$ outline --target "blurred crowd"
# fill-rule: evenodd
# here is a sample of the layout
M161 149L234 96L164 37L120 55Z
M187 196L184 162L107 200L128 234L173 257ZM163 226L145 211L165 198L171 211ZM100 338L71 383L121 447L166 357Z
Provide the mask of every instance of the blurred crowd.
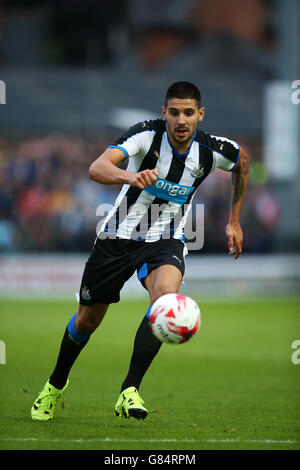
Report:
M88 143L83 141L80 137L65 137L61 135L27 138L12 143L2 138L1 145L0 195L0 250L5 251L12 251L16 250L27 251L51 251L55 250L74 251L88 250L95 236L96 217L95 213L97 205L103 200L103 192L106 200L114 199L115 188L111 187L104 191L102 186L89 181L87 173L89 165L103 149L101 142Z
M96 227L100 220L96 212L99 205L106 203L113 204L120 186L100 185L88 179L88 169L91 162L103 151L113 138L105 140L87 139L77 136L57 134L40 137L0 138L0 249L1 253L12 252L84 252L90 250L96 235ZM242 221L245 227L245 252L272 252L273 235L280 216L280 208L263 167L259 162L254 162L252 176L244 206ZM205 239L203 251L209 253L226 252L226 243L225 228L228 218L230 203L230 174L216 169L200 187L194 202L204 204L205 216ZM251 159L251 148L247 149Z

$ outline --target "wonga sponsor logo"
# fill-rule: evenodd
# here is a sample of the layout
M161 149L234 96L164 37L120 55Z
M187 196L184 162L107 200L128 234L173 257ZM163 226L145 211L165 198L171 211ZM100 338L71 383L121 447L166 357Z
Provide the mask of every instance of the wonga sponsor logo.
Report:
M158 178L155 184L147 187L144 190L153 195L162 199L163 199L175 202L181 205L186 201L189 195L193 192L195 188L191 186L188 186L176 184L164 179Z

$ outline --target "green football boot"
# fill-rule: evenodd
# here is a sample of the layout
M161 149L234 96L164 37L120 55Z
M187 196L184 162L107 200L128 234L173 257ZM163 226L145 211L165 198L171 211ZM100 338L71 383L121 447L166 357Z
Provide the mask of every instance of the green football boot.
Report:
M139 420L147 417L148 413L147 409L143 406L144 402L139 395L137 389L133 386L126 389L121 393L115 406L115 410L116 416L121 416L127 418L133 417Z
M53 418L54 413L57 400L58 400L63 392L67 387L69 383L68 379L66 385L60 390L51 385L48 380L47 382L35 401L31 409L31 416L33 420L47 421Z

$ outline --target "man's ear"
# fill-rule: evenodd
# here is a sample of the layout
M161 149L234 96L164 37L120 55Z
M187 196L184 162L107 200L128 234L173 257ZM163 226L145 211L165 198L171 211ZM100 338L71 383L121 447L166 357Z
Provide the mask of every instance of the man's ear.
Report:
M166 119L166 111L167 113L165 106L162 106L162 115L164 119L165 121Z
M205 109L206 108L203 107L199 108L199 121L202 121L204 117L205 113Z

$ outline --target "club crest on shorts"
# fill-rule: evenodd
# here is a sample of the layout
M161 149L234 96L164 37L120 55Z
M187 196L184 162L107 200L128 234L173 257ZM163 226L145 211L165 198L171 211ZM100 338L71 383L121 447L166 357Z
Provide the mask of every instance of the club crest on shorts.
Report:
M81 290L81 295L82 299L86 300L87 301L91 300L91 296L89 290L85 285Z
M200 167L195 167L191 173L191 176L195 178L198 178L203 176L204 175L204 171L205 171L204 167L201 163L199 166Z

